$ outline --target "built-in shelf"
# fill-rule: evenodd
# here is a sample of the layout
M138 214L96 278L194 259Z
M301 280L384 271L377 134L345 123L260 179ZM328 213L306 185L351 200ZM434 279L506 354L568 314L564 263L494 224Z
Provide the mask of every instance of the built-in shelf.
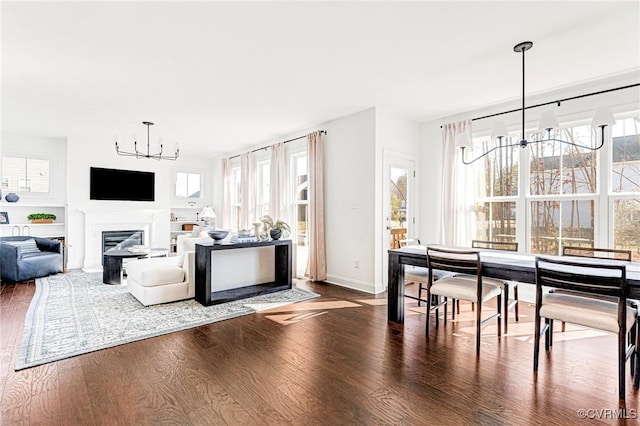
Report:
M40 237L62 237L66 236L66 207L62 205L30 204L20 202L16 203L0 203L0 211L7 213L8 219L8 223L0 223L0 236L27 236L25 235ZM56 215L56 220L51 223L32 223L28 220L28 216L34 213L50 213Z

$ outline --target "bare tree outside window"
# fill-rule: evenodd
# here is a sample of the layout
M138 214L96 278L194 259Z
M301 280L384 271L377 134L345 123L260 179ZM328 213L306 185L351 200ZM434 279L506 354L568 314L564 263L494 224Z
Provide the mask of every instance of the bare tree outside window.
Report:
M475 212L478 239L501 241L515 241L518 227L528 227L530 240L527 250L534 253L559 255L565 245L589 247L597 246L631 250L635 261L640 261L640 117L621 119L612 127L607 149L596 151L558 142L534 142L542 138L542 134L530 134L523 166L528 168L528 182L518 182L520 148L496 150L469 167L474 167L477 201ZM552 132L552 137L585 146L595 146L598 133L589 125L577 125ZM474 149L485 153L498 143L474 138ZM517 223L516 205L521 202L529 208L525 223ZM598 213L604 211L597 204L609 201L608 216L598 219ZM607 227L606 232L596 230L596 223ZM606 241L596 241L596 236L609 235ZM505 138L503 144L514 143L514 138ZM601 165L603 176L609 176L605 181L598 171ZM605 189L603 181L611 184Z
M624 249L631 250L633 260L640 261L640 117L633 117L618 122L613 128L613 145L611 171L611 197L613 205L613 220L614 244L616 249Z
M594 151L554 141L530 144L530 194L544 199L530 202L531 219L530 234L530 251L534 253L552 254L559 255L564 245L592 247L594 242L595 200L597 189L597 156ZM580 145L591 146L595 139L595 134L589 126L578 126L555 131L553 137ZM578 195L591 195L590 199L574 199ZM534 135L533 140L537 140L541 135Z
M515 200L519 194L518 186L519 180L519 146L497 150L484 157L484 161L478 162L475 166L477 202L475 211L476 215L476 239L493 241L512 242L516 241L516 204ZM474 147L485 153L500 142L479 139L474 141ZM513 138L504 138L502 144L513 144Z
M407 170L405 169L391 167L390 185L391 201L391 213L390 224L391 228L402 228L406 227L407 195Z

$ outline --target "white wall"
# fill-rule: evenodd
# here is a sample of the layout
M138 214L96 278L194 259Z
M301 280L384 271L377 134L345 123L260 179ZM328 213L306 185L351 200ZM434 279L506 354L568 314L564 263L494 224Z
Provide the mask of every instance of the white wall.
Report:
M68 265L70 269L82 267L84 259L84 229L85 211L93 211L132 212L142 210L156 210L159 216L167 219L155 225L155 236L150 236L157 247L169 247L169 220L171 207L183 207L173 197L175 171L190 171L204 173L204 199L198 203L203 205L210 202L212 190L210 164L210 160L182 155L177 161L142 159L119 156L115 153L112 136L103 135L71 135L68 139L68 150L69 154L67 163L68 190ZM100 167L155 172L155 201L151 202L89 200L89 177L90 167Z
M417 236L423 245L440 243L441 218L442 174L442 164L443 148L440 122L432 122L421 123L419 132L420 160L420 172L418 176L418 183L420 190L418 197L419 205L418 223L420 224Z
M375 200L375 171L376 158L375 109L370 109L328 122L319 127L327 130L325 141L325 217L328 281L343 286L370 292L375 292L375 255L376 251Z
M376 111L372 108L357 113L283 135L279 139L258 145L257 148L301 136L316 130L326 130L327 134L323 136L325 162L325 217L328 281L340 285L369 292L375 292L375 271L376 257L375 235L376 229L375 222L375 131ZM288 154L306 149L306 141L302 139L285 145ZM215 185L213 203L219 209L222 205L222 183L221 178ZM213 176L221 176L221 158L213 160ZM355 267L357 261L359 266Z
M419 124L415 121L404 118L385 108L376 108L376 120L375 183L374 187L375 201L374 229L375 235L375 294L386 290L388 278L387 274L388 250L384 236L386 221L384 217L384 204L389 201L384 196L384 156L389 155L414 160L416 167L416 174L419 178L421 171L419 160L420 149L419 144ZM416 187L413 194L418 200L422 197L420 190L421 186L416 178ZM416 225L413 230L415 236L420 234L420 222L416 220ZM420 217L419 214L420 206L417 205L414 212L416 219Z
M64 206L66 202L67 191L66 180L67 171L66 170L66 138L59 138L45 137L10 134L4 133L2 136L2 143L0 155L5 156L10 156L25 157L39 159L45 159L50 161L50 194L38 194L20 193L20 199L18 203L21 205L37 205ZM3 199L0 203L7 203Z

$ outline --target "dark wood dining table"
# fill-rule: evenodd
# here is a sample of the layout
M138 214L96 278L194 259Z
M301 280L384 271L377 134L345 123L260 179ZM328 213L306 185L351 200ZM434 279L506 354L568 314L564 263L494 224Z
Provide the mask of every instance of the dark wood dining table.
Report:
M427 268L426 246L414 245L388 251L388 322L404 323L404 265L410 265ZM528 253L519 253L490 250L479 250L482 263L482 275L488 277L515 281L522 283L535 284L535 255ZM626 262L627 266L627 280L629 292L628 297L634 299L640 299L640 262Z

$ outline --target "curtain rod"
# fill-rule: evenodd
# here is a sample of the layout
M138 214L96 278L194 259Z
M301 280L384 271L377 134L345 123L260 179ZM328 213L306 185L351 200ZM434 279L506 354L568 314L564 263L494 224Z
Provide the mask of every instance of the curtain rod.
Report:
M305 135L303 136L302 136L287 140L282 142L284 144L298 140L302 139L307 137L309 135ZM252 150L251 153L257 152L261 150L265 150L272 146L273 145L269 145L267 146L263 146L263 147ZM240 154L229 157L229 159L231 159L236 158L241 156L241 154ZM326 135L328 131L324 130L320 130L319 132Z
M600 91L588 93L571 97L528 106L524 108L525 110L553 104L557 104L559 107L562 102L606 93L625 89L640 86L640 83L636 83L628 85L617 87ZM523 108L519 108L510 110L492 114L474 118L471 119L471 121L475 121L493 117L511 113L521 111ZM441 124L440 128L444 127Z

